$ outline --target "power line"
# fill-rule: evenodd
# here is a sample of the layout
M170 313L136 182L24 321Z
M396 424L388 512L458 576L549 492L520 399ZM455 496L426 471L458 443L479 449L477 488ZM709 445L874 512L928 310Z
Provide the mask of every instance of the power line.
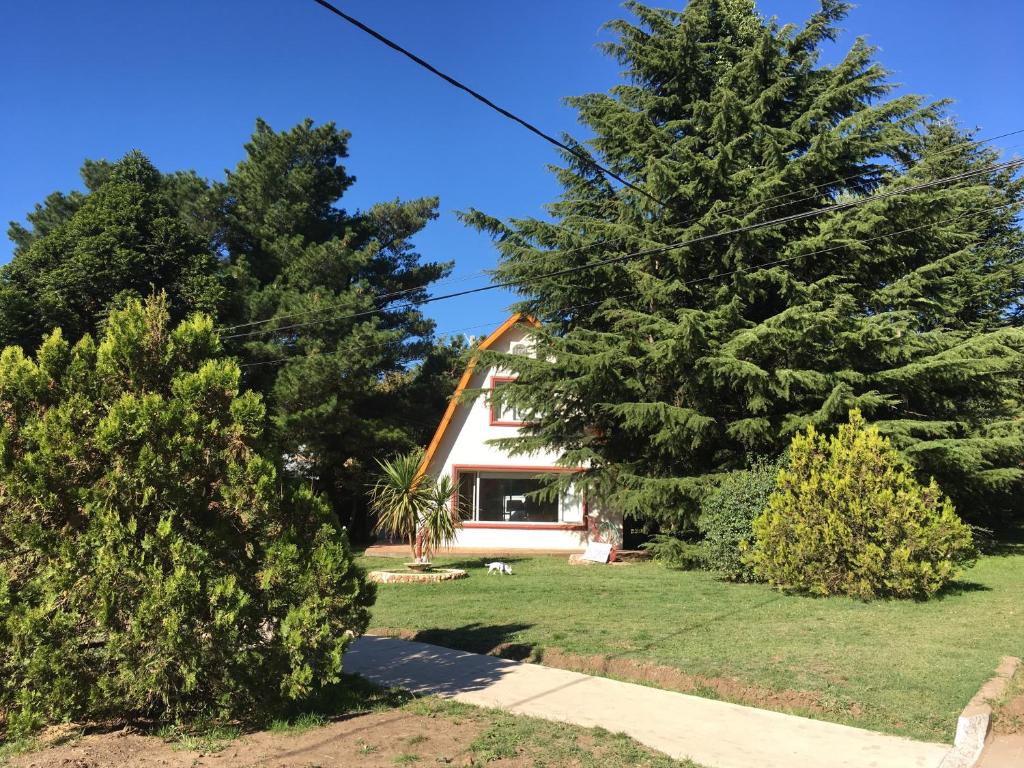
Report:
M1024 163L1022 159L891 190L861 198L816 209L700 236L672 244L643 250L533 276L533 280L547 279L623 262L646 256L657 255L684 247L738 234L764 229L773 226L816 217L828 213L845 210L869 203L919 191L1002 169L1016 168ZM273 328L223 336L223 340L247 338L268 333L278 333L328 322L361 318L382 312L385 308L375 308L355 313ZM389 311L400 311L436 302L494 290L519 286L517 281L505 281L480 287L429 297L394 307Z
M794 190L759 201L755 207L760 214L782 207L816 199L820 195L812 195L761 209L760 206L769 203L776 203L803 192L822 190L842 184L868 175L871 171L864 170L858 173ZM988 143L1004 138L1024 133L1024 128L989 137L962 142L932 153L931 158L940 157L950 153L970 147ZM709 213L705 213L683 221L679 226L684 226L699 220ZM719 214L736 211L737 206L728 206L717 213ZM999 148L1004 150L1020 146L1020 144Z
M240 364L239 368L246 368L264 365L276 364L309 357L326 357L341 354L349 354L353 352L386 347L396 342L378 342L373 344L360 345L342 350L336 350L328 352L319 352L289 356L267 361L262 361ZM609 300L630 296L636 293L636 289L624 293L602 298L598 300L555 310L557 312L565 312L595 305ZM501 319L495 321L454 329L450 329L440 332L443 337L467 331L487 328L492 329L500 323Z
M1009 136L1024 133L1024 128L982 140L967 142L949 147L945 150L934 153L931 157L939 157L950 152L970 146L985 143ZM811 187L805 188L807 190L820 190L864 176L870 172L865 172L845 177L835 181L827 182ZM812 195L764 208L759 212L763 213L783 207L817 199L818 195ZM766 200L761 202L776 202L804 190L796 190L787 194ZM1002 149L1014 148L1021 145L1017 144Z
M422 58L355 18L347 14L326 0L312 0L317 4L371 36L388 47L408 58L423 68L497 112L504 117L515 122L551 144L597 170L602 174L639 193L645 197L663 207L667 204L643 189L602 165L585 153L548 134L533 124L497 104L477 91L438 69Z
M841 244L759 264L742 267L680 282L679 285L694 285L734 275L786 264L803 259L847 248L850 244ZM389 346L396 342L378 342L324 353L319 352L288 356L266 361L259 361L241 364L240 368L247 368L281 363L308 357L337 355ZM923 224L857 241L862 244L888 239L912 232L947 224L967 216L982 214L1003 207L1004 203L977 211L965 212L948 220ZM595 301L552 310L547 314L558 315L574 310L592 306L614 299L635 295L639 289L635 289L625 293L604 297ZM501 319L488 323L442 331L441 336L485 328L494 328Z
M489 270L481 270L460 276L423 284L412 287L391 292L377 294L372 297L374 302L388 300L429 288L435 288L442 285L448 285L468 282L482 276L487 276ZM217 332L222 333L248 327L262 325L278 321L335 311L339 308L337 304L312 310L275 316L268 318L233 325L220 328Z
M812 189L820 189L842 183L866 175L868 171L859 173L814 185L800 188L759 202L749 213L756 211L763 213L788 205L793 205L815 199L816 195L761 209L762 205L786 199ZM387 301L431 288L468 282L489 273L486 268L448 280L444 280L380 294L374 297L374 302ZM219 333L260 326L295 318L335 311L338 305L273 316L222 328ZM974 146L1023 133L1024 127L1017 130L955 144L933 154L932 157L940 157L969 146ZM550 254L567 255L596 248L602 244L590 243L584 246L536 254L538 259ZM681 226L695 222L709 214L705 213L685 220ZM719 215L737 210L735 206L717 212L712 215ZM565 228L563 225L548 221L544 224L558 228Z

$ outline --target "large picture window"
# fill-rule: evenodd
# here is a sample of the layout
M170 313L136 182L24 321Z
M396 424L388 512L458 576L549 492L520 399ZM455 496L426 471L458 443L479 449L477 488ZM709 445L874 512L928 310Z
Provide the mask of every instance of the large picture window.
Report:
M582 520L582 500L573 493L566 493L555 499L538 498L535 492L540 491L547 483L528 473L459 470L458 475L458 498L462 517L466 520L499 523L557 523L567 521L577 522Z

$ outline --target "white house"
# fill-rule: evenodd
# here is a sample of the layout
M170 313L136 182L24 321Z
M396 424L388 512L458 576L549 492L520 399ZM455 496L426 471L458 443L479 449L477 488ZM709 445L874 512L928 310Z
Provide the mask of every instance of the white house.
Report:
M498 409L485 394L468 403L461 400L466 389L492 391L495 385L513 379L507 371L479 366L474 359L467 368L425 454L420 469L433 478L450 475L467 518L455 542L454 548L501 551L520 550L582 551L590 542L621 542L622 518L602 511L580 493L568 492L556 501L540 501L529 495L545 483L539 476L556 472L577 472L581 469L559 466L557 453L547 452L512 457L487 441L516 435L523 423L514 409ZM537 321L514 314L480 344L480 348L520 354L531 354L526 338L528 325Z

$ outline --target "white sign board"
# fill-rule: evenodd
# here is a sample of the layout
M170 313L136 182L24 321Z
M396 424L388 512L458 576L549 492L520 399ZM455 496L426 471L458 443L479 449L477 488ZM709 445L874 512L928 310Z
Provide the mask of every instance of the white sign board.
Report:
M582 556L582 559L599 563L605 563L609 562L612 545L608 543L603 543L593 542L588 545L586 550Z

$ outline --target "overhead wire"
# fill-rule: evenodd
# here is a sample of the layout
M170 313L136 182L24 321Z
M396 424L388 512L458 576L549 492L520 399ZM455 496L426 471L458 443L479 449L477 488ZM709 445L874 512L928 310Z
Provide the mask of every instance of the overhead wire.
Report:
M504 117L513 121L563 151L568 153L605 176L614 180L662 206L667 205L651 193L601 164L585 153L554 137L520 116L500 106L490 99L462 82L442 71L414 53L352 16L344 12L326 0L313 0L314 2L415 63L451 85L467 94Z
M799 254L788 257L737 268L679 282L680 286L699 284L735 275L787 264L800 260L850 247L849 242ZM257 361L241 364L240 368L247 368L287 362L308 357L328 356L391 346L396 343L392 341L363 345L327 352L319 352L287 356L267 361ZM896 231L858 240L862 244L888 239L912 232L944 225L968 216L981 214L1005 207L1005 202L997 205L977 211L967 211L944 221L930 222ZM627 292L606 297L594 301L551 310L546 313L555 316L579 309L596 305L607 301L634 295L639 292L638 288ZM495 327L501 320L460 328L447 330L439 332L443 337L471 330Z
M375 302L387 302L415 292L441 286L467 282L482 276L488 276L491 271L485 269L458 277L423 284L400 290L378 294L373 298ZM749 213L757 212L762 213L782 207L816 199L817 196L806 197L761 209L760 206L812 189L824 189L862 176L869 172L863 172L810 187L806 187L760 201ZM302 317L336 311L337 305L281 315L227 326L218 330L222 333ZM931 157L938 157L953 151L994 141L1003 138L1024 133L1023 128L1000 134L955 145L935 153ZM564 256L601 247L607 243L590 243L574 248L540 252L536 254L536 258L552 255ZM713 216L735 211L737 206L710 212ZM699 220L707 214L683 221L679 226L684 226ZM554 222L545 222L546 225L560 227ZM1004 151L1009 148L1000 148Z
M1020 167L1024 162L1024 158L988 167L894 189L812 210L710 233L668 245L655 247L536 275L531 278L535 280L548 279L628 261L646 256L657 255L689 246L733 235L745 233L815 217L864 205L868 203L908 194L999 170ZM279 333L313 325L344 320L357 319L385 312L395 312L464 296L518 286L519 282L510 280L479 287L432 296L391 307L378 307L354 313L266 329L222 336L223 340L250 338L268 333Z

